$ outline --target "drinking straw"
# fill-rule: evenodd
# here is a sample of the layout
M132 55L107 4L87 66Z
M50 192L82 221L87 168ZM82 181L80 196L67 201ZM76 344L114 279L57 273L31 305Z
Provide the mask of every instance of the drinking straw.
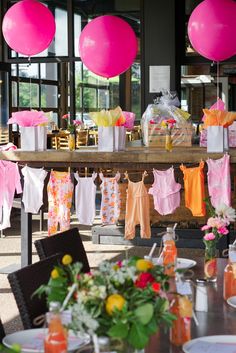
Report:
M154 243L148 255L150 257L152 257L153 254L157 245L157 243Z
M192 313L194 321L197 327L198 325L199 327L199 322L193 309Z
M60 312L64 311L64 310L70 299L72 295L77 288L77 284L75 282L70 289L66 297L63 302L62 306L60 310Z

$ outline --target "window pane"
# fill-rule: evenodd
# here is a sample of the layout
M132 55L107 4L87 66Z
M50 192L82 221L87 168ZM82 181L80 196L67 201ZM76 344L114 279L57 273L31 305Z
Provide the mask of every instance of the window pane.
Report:
M79 39L81 31L81 16L77 14L75 14L74 17L74 52L76 57L79 57Z
M19 106L22 107L26 107L30 108L35 107L39 107L39 87L37 84L33 84L21 82L19 84Z
M83 92L83 98L84 108L89 109L95 109L97 108L97 104L96 89L92 88L90 88L84 87Z
M76 99L76 112L80 111L82 107L82 89L81 85L82 79L82 63L80 62L75 62L75 81Z
M58 79L57 68L57 64L55 63L42 63L44 64L40 64L40 69L41 79L56 80Z
M98 108L101 109L108 109L109 107L109 90L107 89L108 90L102 89L98 89Z
M19 64L19 77L25 77L38 78L39 76L38 68L38 64Z
M131 105L132 113L133 111L136 115L136 119L139 120L141 119L141 76L140 63L134 63L131 68Z
M12 64L11 67L11 75L13 76L17 76L17 65L16 64Z
M43 85L42 83L41 88L41 107L44 108L56 108L58 105L58 97L57 86L49 85Z
M13 81L12 82L12 105L13 107L17 107L17 82Z

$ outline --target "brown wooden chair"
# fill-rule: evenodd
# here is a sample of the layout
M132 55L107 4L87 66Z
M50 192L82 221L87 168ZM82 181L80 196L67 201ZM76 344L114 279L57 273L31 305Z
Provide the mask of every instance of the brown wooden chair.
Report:
M88 139L89 135L88 134L88 130L80 130L76 132L76 147L79 148L81 146L87 146L88 144Z
M58 253L65 254L69 254L72 256L73 262L80 262L83 264L82 271L85 272L89 272L90 268L87 256L79 233L77 228L73 228L66 231L58 233L52 236L45 238L37 240L34 243L38 254L40 259L44 259L54 254Z
M8 280L10 284L12 291L16 301L24 329L30 329L36 327L42 326L41 324L37 325L34 320L38 317L44 314L48 311L47 309L46 296L39 297L36 295L33 296L34 292L43 284L47 284L50 277L51 272L54 266L58 264L61 260L62 256L61 254L56 254L52 256L31 265L25 267L17 271L13 272L8 275Z

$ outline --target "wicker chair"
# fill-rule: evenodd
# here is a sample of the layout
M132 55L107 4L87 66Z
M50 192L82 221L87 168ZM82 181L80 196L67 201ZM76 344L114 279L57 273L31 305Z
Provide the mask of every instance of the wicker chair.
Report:
M49 277L50 279L50 274L54 266L61 261L62 254L56 254L56 255L49 257L46 259L25 267L8 275L8 280L15 298L21 318L24 329L29 329L41 326L40 323L38 326L34 321L34 319L46 313L47 311L46 297L41 297L40 299L37 295L32 296L35 291L40 285L48 283Z
M34 242L36 249L40 259L44 259L56 253L66 254L70 254L73 258L73 262L80 261L83 265L82 272L89 272L90 268L85 250L80 236L77 228L73 228L66 231L61 232L49 237L38 240Z
M1 319L0 320L0 342L1 344L3 337L4 339L5 333L5 332Z

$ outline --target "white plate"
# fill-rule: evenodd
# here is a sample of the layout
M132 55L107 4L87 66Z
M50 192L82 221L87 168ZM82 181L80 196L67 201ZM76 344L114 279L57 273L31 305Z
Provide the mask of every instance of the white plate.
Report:
M33 329L21 331L16 332L5 336L2 342L6 347L10 348L15 343L20 345L22 350L20 351L23 353L44 353L44 339L46 332L47 334L47 329L41 328L38 329ZM79 333L75 334L71 331L69 331L68 342L68 352L72 352L85 345L90 342L90 336L86 334Z
M195 261L191 259L181 258L177 258L177 269L188 269L194 267L196 265L196 261ZM160 262L158 258L152 258L152 260L154 264L158 264L161 265L162 263L162 258Z
M236 346L236 335L218 335L214 336L208 336L197 338L185 343L182 348L184 353L202 353L206 351L206 352L213 353L211 352L219 353L217 352L226 353L231 353L235 352ZM218 344L227 344L224 347Z
M227 303L231 306L235 308L236 308L236 296L231 296L233 297L229 297L227 300Z

